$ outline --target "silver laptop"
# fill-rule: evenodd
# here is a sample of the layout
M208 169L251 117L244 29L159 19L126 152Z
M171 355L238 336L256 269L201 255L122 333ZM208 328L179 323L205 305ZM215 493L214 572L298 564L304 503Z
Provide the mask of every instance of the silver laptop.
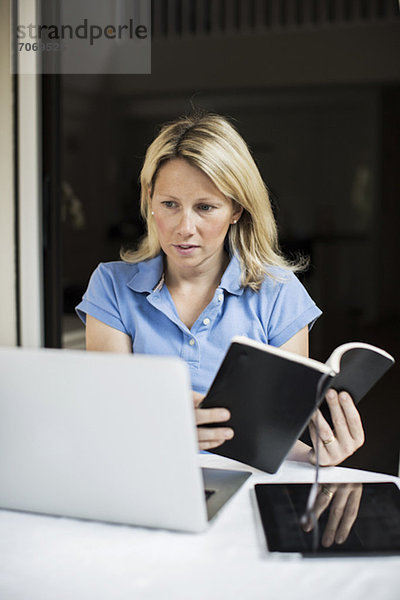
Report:
M187 365L178 358L98 353L65 350L0 348L0 507L49 514L194 532L203 530L219 508L226 502L249 476L248 472L207 469L202 471L198 465L197 438Z

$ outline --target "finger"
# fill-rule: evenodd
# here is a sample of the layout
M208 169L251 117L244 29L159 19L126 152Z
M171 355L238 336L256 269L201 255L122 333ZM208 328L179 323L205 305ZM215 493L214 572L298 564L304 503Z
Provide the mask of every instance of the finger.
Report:
M230 419L230 413L227 409L223 408L213 408L209 409L195 409L196 424L199 425L214 423L224 422Z
M310 450L309 455L309 460L312 464L316 465L316 451L317 437L316 428L313 421L309 421L309 431L312 444L313 448ZM321 461L321 450L320 448L319 457L319 461Z
M200 449L207 449L220 446L222 444L227 440L232 438L234 434L233 430L229 428L211 428L199 427L197 430L198 434L198 438L199 444Z
M360 415L351 397L348 393L343 391L338 394L335 390L331 389L327 393L326 398L330 411L336 434L339 440L343 436L350 436L358 439L360 435L363 435L363 430Z
M309 426L310 437L312 441L313 447L309 454L309 459L312 464L316 464L316 449L318 443L319 455L319 462L321 466L328 466L338 464L343 459L340 447L331 428L327 429L325 427L323 435L327 436L329 431L331 432L329 437L320 438L323 436L317 437L316 427L313 421L310 421Z
M348 428L350 434L354 441L357 445L357 448L363 444L365 440L365 436L359 411L357 409L350 395L346 392L340 392L339 397L339 403L343 412Z
M226 440L220 440L216 441L211 441L199 442L199 449L202 450L210 450L218 447L222 445L225 441Z
M330 412L336 435L338 439L340 444L344 444L346 446L351 442L350 438L351 438L345 414L339 401L339 395L336 390L330 389L326 395L326 399Z
M198 427L197 431L198 433L198 437L199 441L211 441L231 439L234 433L232 428L216 428Z
M341 544L345 542L357 517L362 494L362 484L348 484L350 488L350 492L347 500L342 519L337 530L335 537L335 543Z
M318 409L311 418L309 425L314 426L314 432L317 424L319 431L319 436L322 441L331 439L334 435L334 433L328 422L326 420L319 409Z
M354 453L364 442L364 433L360 416L356 408L350 395L346 392L342 392L338 393L332 389L328 391L326 398L329 407L337 438L344 458Z
M203 400L204 400L205 396L204 394L201 394L192 390L192 392L194 407L196 408L200 405Z
M338 394L335 390L331 389L327 393L326 397L334 426L334 431L329 425L319 411L314 414L309 424L310 433L314 449L310 454L310 460L314 465L316 460L315 453L318 444L320 459L320 464L323 466L336 465L355 452L364 442L364 433L360 416L349 394L345 392ZM320 432L320 440L317 439L315 424L318 423Z
M317 521L322 514L330 504L336 492L337 486L333 485L322 485L319 493L317 497L314 510Z
M336 490L337 486L332 484L330 485L320 485L318 489L318 494L315 501L314 506L312 510L314 517L314 522L318 521L322 513L326 510L330 503L333 497ZM308 532L313 529L313 525L311 520L309 520L304 527L304 531Z
M334 542L337 529L344 513L348 495L343 488L338 488L338 489L332 501L330 509L328 521L320 543L325 547L330 547Z

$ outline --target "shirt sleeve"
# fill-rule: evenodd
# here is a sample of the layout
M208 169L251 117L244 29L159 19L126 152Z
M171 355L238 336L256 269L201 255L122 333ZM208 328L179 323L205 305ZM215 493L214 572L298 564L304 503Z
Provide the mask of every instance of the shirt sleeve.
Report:
M102 322L124 333L128 333L121 318L114 280L112 271L104 263L100 263L91 276L88 287L81 301L77 306L75 310L82 321L86 324L86 315L88 314Z
M279 283L279 287L271 313L268 325L268 343L274 346L280 346L286 342L294 335L303 328L308 325L309 331L322 312L311 298L305 288L298 279L292 272L288 272L284 281Z

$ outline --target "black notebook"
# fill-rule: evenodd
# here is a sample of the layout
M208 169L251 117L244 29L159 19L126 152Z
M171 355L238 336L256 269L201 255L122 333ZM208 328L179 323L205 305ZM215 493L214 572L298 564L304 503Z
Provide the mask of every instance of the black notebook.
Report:
M384 351L368 344L355 342L342 345L336 348L326 363L321 362L254 341L244 337L234 337L217 374L202 404L203 408L226 407L231 411L231 419L223 424L234 429L236 435L221 446L212 450L216 454L235 459L270 473L276 472L297 439L307 425L316 407L316 393L321 377L325 382L318 402L322 402L325 391L331 386L338 391L347 390L357 403L394 363L394 358Z

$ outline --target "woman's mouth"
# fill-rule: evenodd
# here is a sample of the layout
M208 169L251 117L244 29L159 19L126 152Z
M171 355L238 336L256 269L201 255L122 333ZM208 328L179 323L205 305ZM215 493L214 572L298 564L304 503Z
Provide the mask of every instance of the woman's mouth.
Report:
M193 253L200 246L189 244L174 244L173 247L177 250L179 254L184 255L189 255Z

